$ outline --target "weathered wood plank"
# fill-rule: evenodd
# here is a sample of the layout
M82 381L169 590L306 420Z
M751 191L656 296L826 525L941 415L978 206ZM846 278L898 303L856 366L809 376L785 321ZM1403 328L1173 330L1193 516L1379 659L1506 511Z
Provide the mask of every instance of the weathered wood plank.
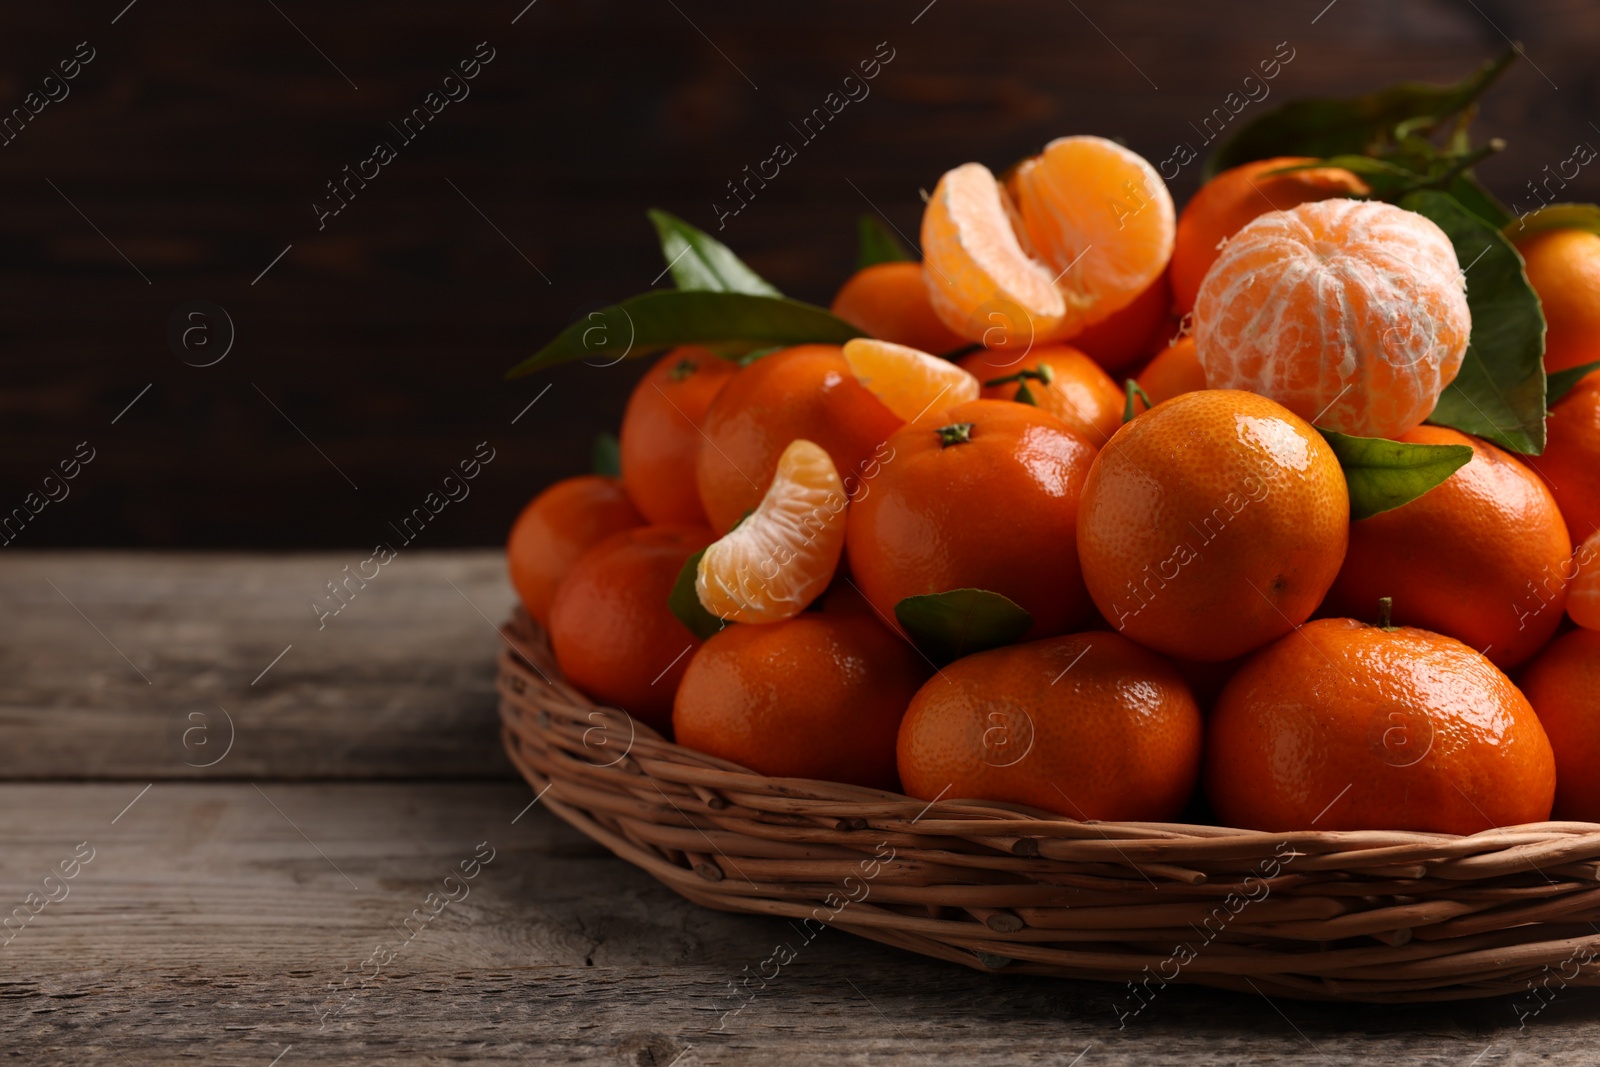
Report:
M1431 1007L1332 1007L1168 987L1119 1029L1126 988L979 974L826 931L807 943L785 921L720 914L690 905L535 807L513 823L532 795L519 784L158 783L124 811L142 787L134 783L0 785L0 906L14 907L85 840L94 856L0 951L0 1046L31 1063L239 1063L300 1062L734 1064L775 1061L822 1065L906 1062L1001 1064L1275 1063L1290 1059L1451 1065L1583 1061L1600 1035L1595 994L1564 989L1521 1031L1514 1001ZM407 921L485 841L494 854L432 919ZM763 972L774 977L751 1001L735 995L733 982ZM371 976L342 996L331 992L350 972ZM795 950L787 966L765 965L780 944ZM394 957L361 969L380 944Z
M356 550L275 556L69 552L0 553L0 746L0 778L231 778L502 777L512 773L498 742L492 664L499 639L494 628L514 601L497 551L402 551L362 588L353 584L348 605L321 624L310 602L338 605L324 584L360 567L371 551ZM231 719L235 738L224 759Z

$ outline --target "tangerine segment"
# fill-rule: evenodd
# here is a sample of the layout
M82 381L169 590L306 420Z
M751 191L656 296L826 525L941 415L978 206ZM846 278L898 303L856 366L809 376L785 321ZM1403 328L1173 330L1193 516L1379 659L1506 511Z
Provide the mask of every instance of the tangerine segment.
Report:
M1200 767L1203 727L1200 709L1175 666L1119 635L1099 631L1055 637L980 653L957 660L921 686L901 723L897 748L899 772L907 794L921 799L972 798L1023 804L1083 820L1170 820L1180 815L1194 788Z
M1587 538L1574 553L1568 573L1575 573L1575 577L1568 589L1566 608L1568 614L1577 625L1592 630L1600 630L1600 530Z
M1471 330L1464 277L1449 238L1429 218L1385 203L1331 198L1260 216L1230 239L1202 283L1194 312L1197 350L1210 387L1249 390L1272 398L1306 420L1349 434L1392 438L1422 423L1459 370Z
M1130 305L1158 279L1171 259L1176 225L1174 203L1158 171L1140 155L1105 138L1075 135L1050 142L1041 154L1018 165L1009 182L1024 237L1048 268L1066 306L1060 337L1068 337Z
M843 354L856 378L899 418L909 422L919 417L936 404L947 406L977 399L981 384L972 374L949 361L908 346L873 339L855 339L844 343Z
M810 441L798 439L789 444L781 455L772 484L753 514L705 550L697 567L696 592L704 609L730 622L771 623L795 617L826 589L837 568L844 545L848 504L840 477L827 451Z
M1207 725L1205 778L1207 793L1223 825L1268 831L1410 830L1460 834L1548 819L1556 785L1556 764L1549 738L1525 695L1481 654L1451 638L1409 627L1386 629L1344 617L1312 621L1254 655L1227 684Z
M1336 456L1316 429L1271 400L1248 392L1205 390L1174 397L1128 422L1097 455L1083 488L1075 529L1083 577L1100 612L1119 632L1168 655L1190 660L1221 661L1241 655L1287 633L1312 615L1338 574L1349 539L1349 493Z
M1013 227L1010 199L986 166L969 162L942 175L924 212L921 232L930 300L938 317L954 332L971 341L984 341L995 329L1040 340L1060 334L1067 308L1062 295L1054 283L1053 272L1028 254Z

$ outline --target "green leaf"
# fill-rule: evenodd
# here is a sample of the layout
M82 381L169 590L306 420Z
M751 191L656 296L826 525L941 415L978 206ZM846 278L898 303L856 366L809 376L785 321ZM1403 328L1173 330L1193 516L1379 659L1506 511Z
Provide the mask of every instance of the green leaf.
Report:
M1403 505L1441 484L1473 457L1473 449L1466 445L1429 445L1347 435L1318 427L1337 457L1348 485L1352 520L1364 519Z
M1505 226L1506 236L1515 241L1524 240L1538 233L1556 229L1579 229L1600 235L1600 205L1573 203L1547 205L1511 220Z
M506 374L511 379L548 367L583 358L600 367L678 344L740 342L751 348L812 342L840 344L864 333L822 308L785 298L738 293L705 291L655 290L588 314Z
M668 605L675 617L699 639L704 640L723 629L726 624L703 607L696 591L696 578L698 566L706 550L702 549L687 559L676 580L668 599Z
M882 223L876 215L864 214L860 218L858 226L858 245L857 270L882 263L908 261L914 258L905 248L897 236Z
M1347 154L1368 154L1395 137L1395 127L1406 125L1403 135L1413 134L1418 126L1430 125L1466 109L1495 81L1517 55L1513 47L1460 82L1443 86L1406 82L1354 98L1297 100L1268 111L1242 127L1207 158L1201 175L1207 180L1221 171L1253 160L1296 155L1322 158Z
M610 477L621 477L620 442L616 435L602 432L596 436L592 447L591 464L593 473Z
M940 593L904 598L895 607L896 618L916 645L935 662L943 664L966 655L1012 643L1028 631L1033 623L1031 614L1003 595L981 589L963 588Z
M659 235L662 251L677 287L681 290L699 290L743 293L776 297L783 295L739 259L728 247L698 228L666 212L652 209L647 212Z
M1402 198L1400 206L1431 218L1450 238L1467 277L1467 300L1472 319L1471 340L1457 378L1445 389L1428 421L1482 437L1520 454L1538 454L1544 450L1546 387L1543 365L1545 323L1539 300L1524 272L1522 258L1501 232L1469 212L1449 195L1435 191L1419 191Z
M1513 216L1497 198L1485 188L1470 170L1456 176L1443 190L1470 212L1495 228L1504 228L1513 220Z
M1590 373L1600 369L1600 362L1593 362L1547 375L1547 394L1546 403L1553 408L1583 378Z

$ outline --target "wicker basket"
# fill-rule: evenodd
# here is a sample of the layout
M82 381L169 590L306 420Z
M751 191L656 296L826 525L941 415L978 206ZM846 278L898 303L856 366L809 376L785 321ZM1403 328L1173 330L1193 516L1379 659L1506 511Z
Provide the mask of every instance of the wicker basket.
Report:
M1466 836L1390 831L1265 833L1202 825L1084 822L1008 804L947 799L930 803L891 793L820 781L769 778L667 741L618 710L598 707L560 678L544 634L520 612L505 626L498 684L506 750L547 808L692 901L714 908L798 919L808 937L824 925L977 969L1126 982L1126 1015L1136 1014L1163 985L1181 982L1300 998L1386 1002L1464 999L1521 991L1532 1014L1561 986L1600 983L1600 824L1546 822Z

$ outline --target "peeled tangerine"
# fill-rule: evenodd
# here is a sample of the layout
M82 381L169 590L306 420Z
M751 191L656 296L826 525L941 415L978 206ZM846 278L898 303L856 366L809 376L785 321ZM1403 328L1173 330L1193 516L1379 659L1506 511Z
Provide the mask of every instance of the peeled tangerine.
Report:
M1018 164L1005 187L982 164L967 163L944 174L923 213L922 237L930 299L938 316L954 333L992 347L1067 339L1131 304L1162 274L1172 253L1175 229L1174 204L1158 172L1139 155L1102 137L1080 136L1055 139L1037 156Z
M1234 234L1204 278L1195 306L1195 338L1207 385L1214 389L1242 389L1266 395L1316 425L1359 436L1393 438L1423 422L1461 366L1471 330L1464 276L1448 236L1425 216L1380 202L1332 198L1262 215Z
M782 452L773 482L754 512L704 551L696 571L696 593L702 605L709 613L731 622L772 623L795 617L822 593L832 579L844 547L848 500L836 469L827 451L811 441L797 438Z

